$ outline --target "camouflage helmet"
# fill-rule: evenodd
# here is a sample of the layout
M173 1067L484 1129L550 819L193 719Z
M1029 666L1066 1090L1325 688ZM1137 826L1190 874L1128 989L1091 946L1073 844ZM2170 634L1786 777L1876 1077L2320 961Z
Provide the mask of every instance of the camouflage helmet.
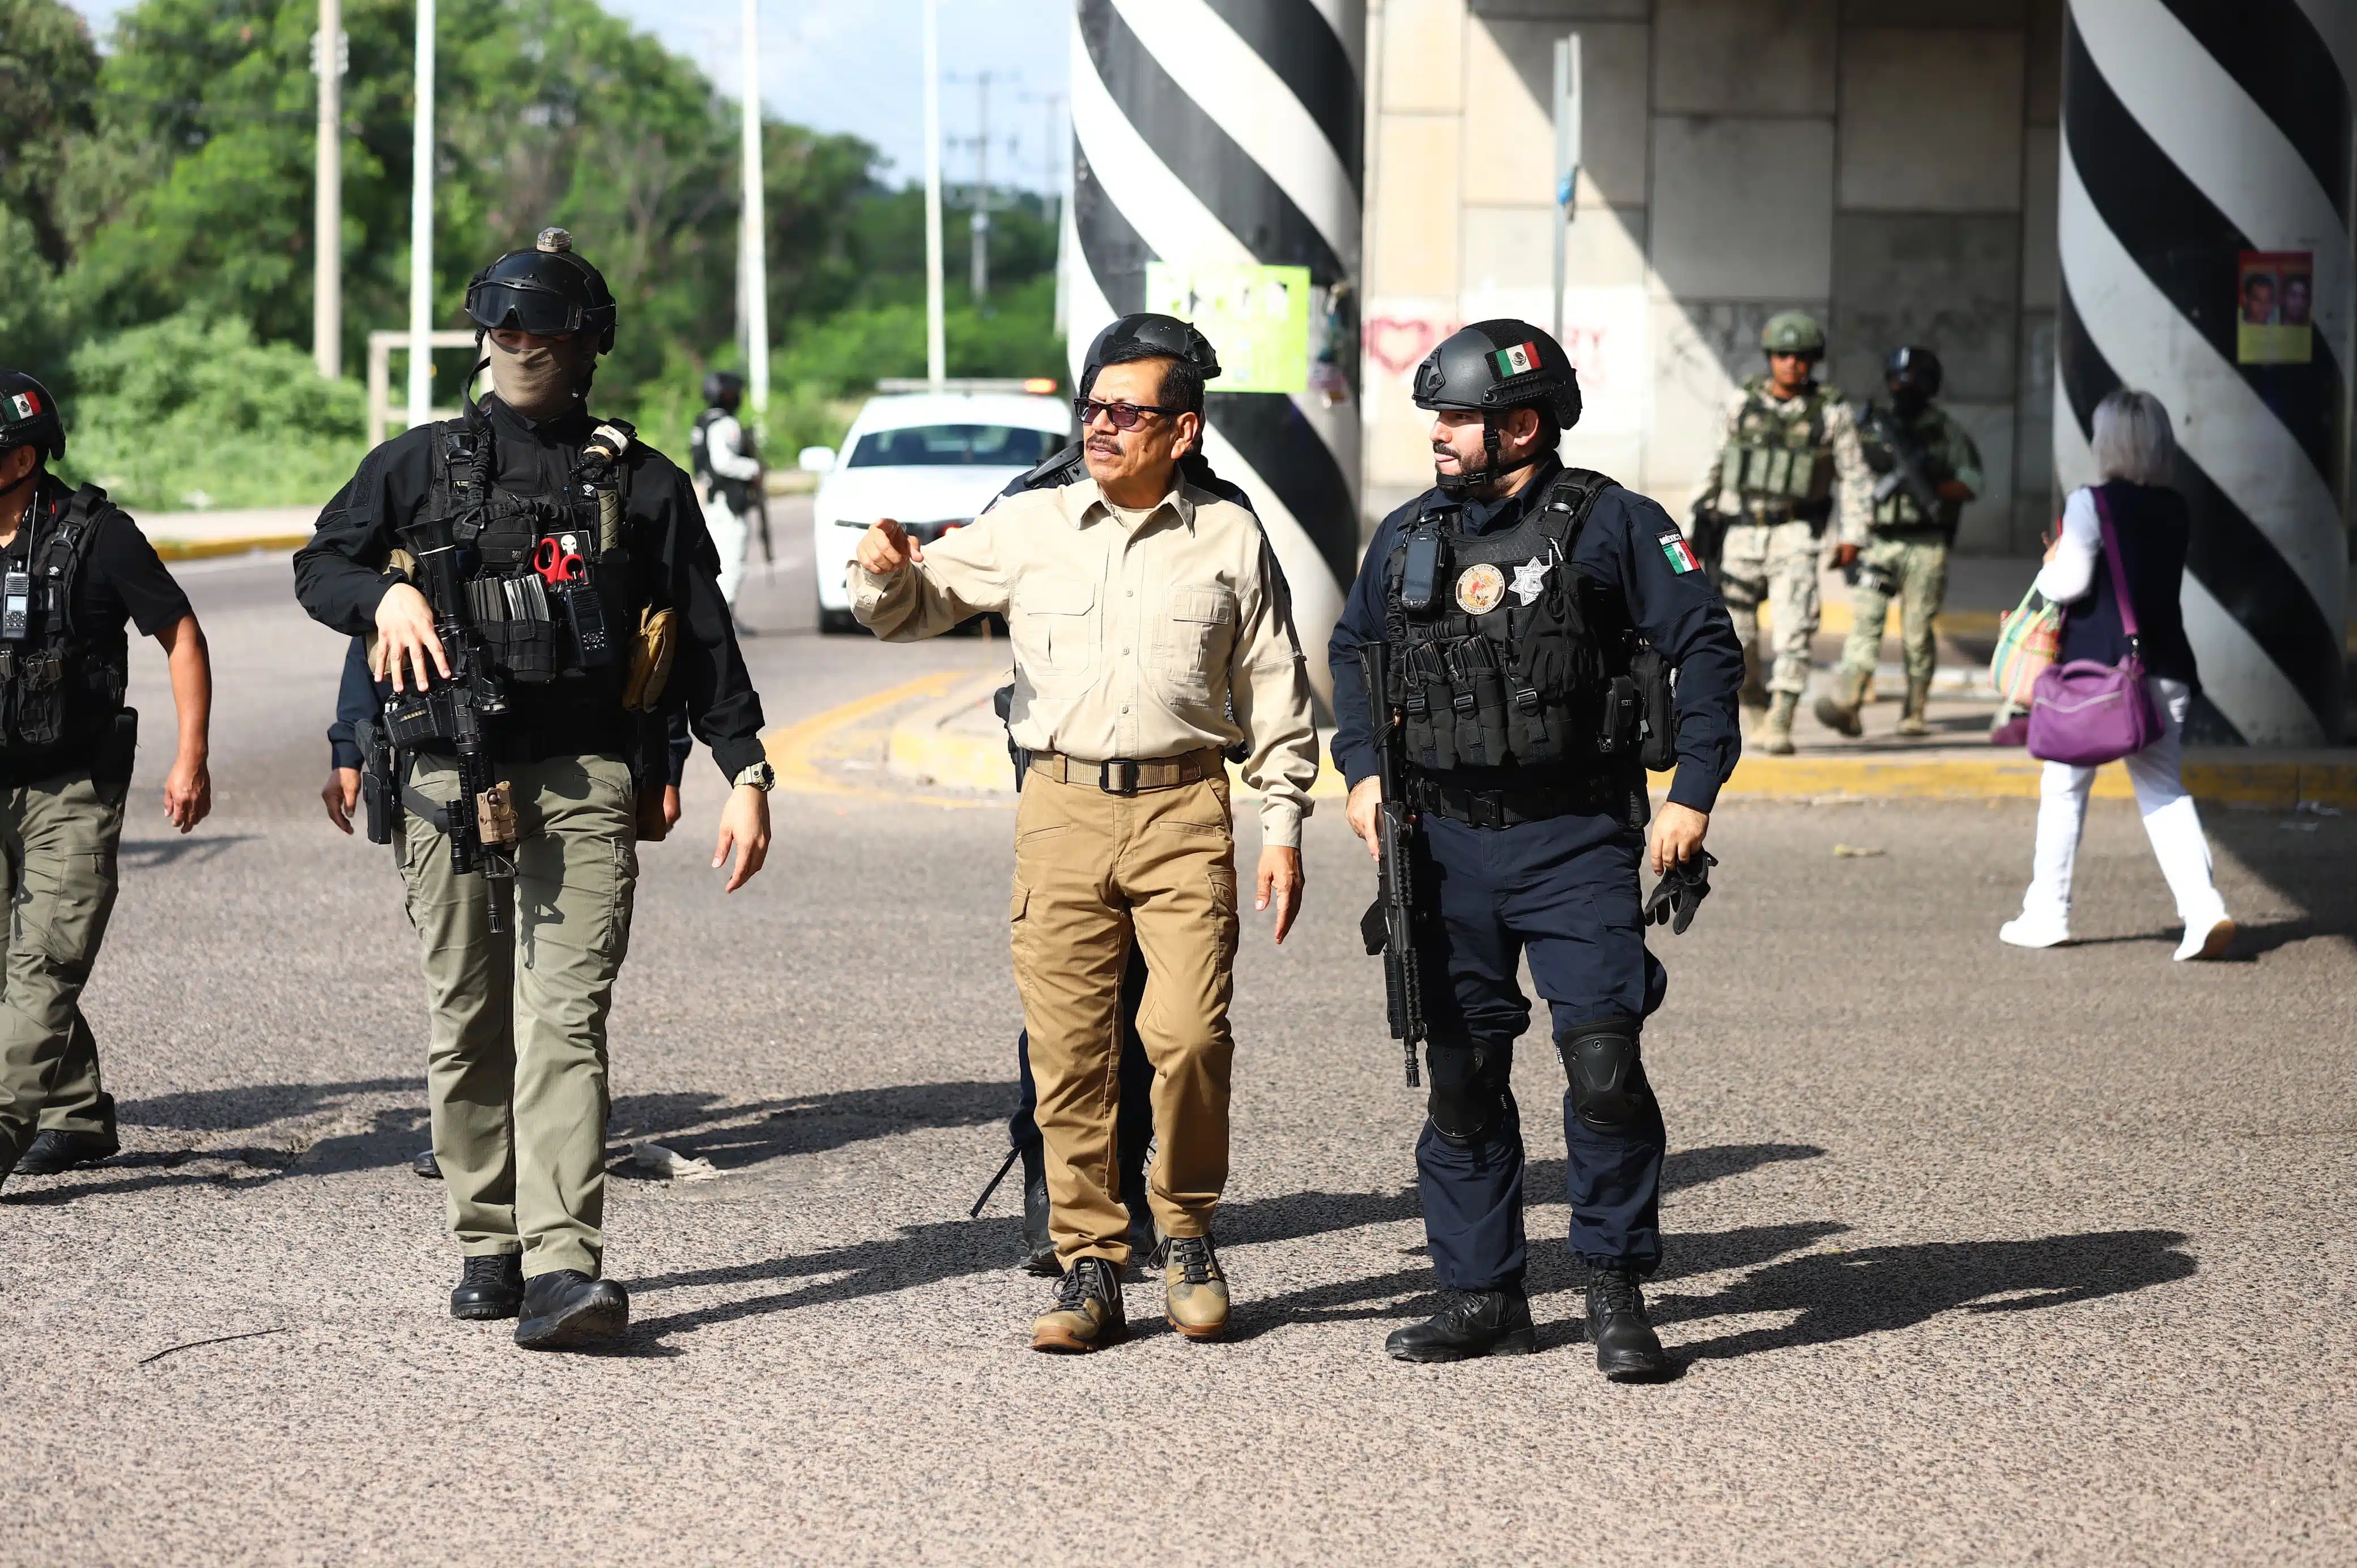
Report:
M1762 349L1770 354L1800 354L1820 356L1825 351L1826 340L1823 328L1814 317L1803 311L1787 310L1770 317L1763 326L1760 340Z

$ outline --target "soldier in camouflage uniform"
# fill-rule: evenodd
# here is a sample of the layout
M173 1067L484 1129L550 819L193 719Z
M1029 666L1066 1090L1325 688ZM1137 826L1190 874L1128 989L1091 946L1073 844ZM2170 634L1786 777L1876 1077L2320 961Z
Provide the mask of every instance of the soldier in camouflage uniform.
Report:
M1934 620L1942 606L1949 555L1962 505L1977 494L1983 480L1977 447L1960 424L1931 402L1942 385L1942 364L1929 348L1903 347L1891 353L1885 367L1889 409L1869 403L1859 423L1867 461L1878 477L1871 492L1871 538L1863 545L1848 541L1836 547L1836 563L1852 572L1854 623L1831 694L1819 699L1814 710L1820 722L1852 737L1862 734L1861 710L1873 680L1890 600L1899 598L1907 695L1896 733L1905 737L1929 735L1926 709L1936 657Z
M1724 438L1697 490L1696 521L1704 528L1726 525L1718 572L1721 589L1746 651L1744 704L1766 712L1752 733L1769 755L1792 753L1792 725L1809 676L1811 641L1820 624L1818 574L1824 533L1838 515L1837 540L1862 542L1871 486L1854 417L1838 390L1813 380L1826 342L1820 324L1803 312L1788 311L1771 317L1761 332L1770 373L1748 380L1727 411ZM1763 681L1758 611L1764 599L1773 625L1772 665Z

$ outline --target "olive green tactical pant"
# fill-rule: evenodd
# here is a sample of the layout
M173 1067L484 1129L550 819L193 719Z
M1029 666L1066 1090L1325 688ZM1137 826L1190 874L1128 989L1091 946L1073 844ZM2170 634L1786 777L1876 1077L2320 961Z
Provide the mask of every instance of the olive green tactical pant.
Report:
M1937 664L1934 622L1943 599L1950 546L1943 540L1920 541L1877 537L1861 552L1860 565L1881 568L1898 582L1904 670L1910 685L1929 685ZM1846 643L1836 684L1850 705L1867 688L1877 668L1891 596L1876 586L1871 574L1862 571L1852 591L1853 626Z
M1773 660L1765 684L1769 692L1799 695L1805 691L1811 668L1811 641L1820 626L1819 535L1807 521L1793 521L1770 525L1738 521L1727 528L1722 553L1719 585L1747 660L1747 685L1759 685L1763 665ZM1761 648L1758 611L1763 601L1770 607L1772 649Z
M94 785L86 769L0 790L0 860L11 905L5 972L0 975L0 1176L4 1176L42 1125L102 1132L112 1113L101 1089L95 1043L78 1005L115 901L124 789Z
M410 919L420 936L432 1010L427 1072L434 1149L443 1173L448 1225L467 1255L523 1252L527 1276L567 1269L598 1276L603 1253L604 1142L608 1105L606 1028L613 985L627 949L637 867L632 776L616 756L580 756L505 766L519 821L513 918L505 935L490 934L484 876L453 872L447 836L415 812L408 814L403 862ZM455 768L440 757L419 757L410 777L416 793L445 802L457 794Z

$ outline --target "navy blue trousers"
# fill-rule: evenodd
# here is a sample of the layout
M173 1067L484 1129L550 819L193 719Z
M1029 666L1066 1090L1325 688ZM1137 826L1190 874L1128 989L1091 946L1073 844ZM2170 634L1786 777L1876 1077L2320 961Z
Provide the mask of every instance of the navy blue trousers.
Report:
M1548 1003L1558 1044L1587 1026L1619 1018L1634 1026L1662 1004L1668 977L1644 944L1638 877L1643 836L1617 819L1575 815L1487 830L1426 812L1420 819L1418 934L1433 1082L1449 1074L1500 1095L1503 1112L1485 1136L1461 1143L1442 1137L1428 1117L1415 1149L1430 1254L1444 1288L1488 1290L1522 1279L1528 1261L1523 1219L1524 1149L1510 1080L1513 1046L1530 1024L1531 1004L1518 985L1519 962L1526 956L1536 989ZM1645 1114L1634 1124L1608 1133L1577 1117L1567 1086L1564 1097L1571 1251L1590 1263L1652 1272L1661 1260L1657 1194L1666 1138L1657 1105L1647 1092Z
M1141 1169L1154 1130L1151 1097L1154 1071L1136 1026L1148 972L1139 950L1133 944L1121 985L1122 1048L1117 1069L1120 1099L1116 1121L1117 1150L1124 1173ZM1043 1158L1042 1140L1034 1117L1038 1093L1028 1058L1028 1030L1018 1033L1018 1102L1008 1122L1010 1144L1021 1154L1027 1183L1039 1171Z

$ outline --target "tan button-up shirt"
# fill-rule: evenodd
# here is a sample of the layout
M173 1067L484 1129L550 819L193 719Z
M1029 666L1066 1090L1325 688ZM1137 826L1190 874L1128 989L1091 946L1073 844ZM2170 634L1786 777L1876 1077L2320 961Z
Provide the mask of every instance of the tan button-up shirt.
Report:
M1256 521L1248 510L1183 483L1141 519L1126 524L1089 479L1069 487L1021 493L999 501L974 523L925 546L922 561L887 579L851 564L847 580L855 617L886 640L912 640L941 634L983 611L1006 615L1016 656L1010 732L1017 746L1092 761L1165 758L1204 748L1245 745L1244 779L1261 794L1264 844L1296 848L1318 763L1310 691L1281 572Z

